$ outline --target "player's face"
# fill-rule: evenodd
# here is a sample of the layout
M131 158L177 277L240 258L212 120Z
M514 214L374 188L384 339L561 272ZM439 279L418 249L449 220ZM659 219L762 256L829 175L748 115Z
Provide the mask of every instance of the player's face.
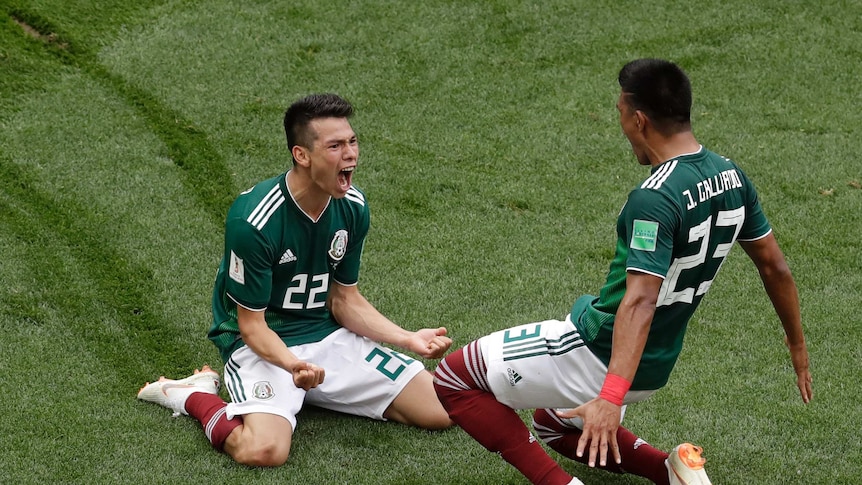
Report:
M634 153L639 164L644 165L651 165L646 152L641 127L642 120L637 111L629 104L625 93L621 92L617 104L622 131L631 144Z
M309 171L312 180L321 190L336 198L344 197L352 183L353 172L357 164L359 151L357 138L347 118L320 118L310 121L310 127L316 134L316 138L308 151Z

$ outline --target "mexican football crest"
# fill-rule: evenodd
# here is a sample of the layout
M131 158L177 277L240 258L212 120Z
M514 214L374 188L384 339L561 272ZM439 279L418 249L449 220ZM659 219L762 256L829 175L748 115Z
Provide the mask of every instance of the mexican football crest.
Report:
M334 261L340 261L344 256L346 252L348 237L347 231L342 229L336 232L331 242L328 254Z

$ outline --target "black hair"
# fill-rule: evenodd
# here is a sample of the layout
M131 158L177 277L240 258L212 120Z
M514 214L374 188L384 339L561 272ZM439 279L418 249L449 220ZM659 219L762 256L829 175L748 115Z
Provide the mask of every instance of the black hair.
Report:
M310 148L314 141L315 133L308 129L312 120L322 118L350 118L353 114L353 106L345 99L335 94L326 93L322 94L312 94L294 102L286 111L284 117L284 127L288 148L292 151L293 147L297 145Z
M628 63L620 70L618 79L622 92L626 94L626 101L633 109L643 111L659 131L674 132L684 129L690 129L692 97L690 81L684 71L674 63L659 59L638 59Z

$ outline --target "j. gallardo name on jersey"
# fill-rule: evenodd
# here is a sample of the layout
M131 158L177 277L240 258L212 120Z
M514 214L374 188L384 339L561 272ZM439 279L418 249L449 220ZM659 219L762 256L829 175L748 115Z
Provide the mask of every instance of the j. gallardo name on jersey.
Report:
M710 199L723 193L727 190L731 190L743 187L742 181L736 169L728 169L710 178L701 181L696 184L697 201L695 200L691 191L687 190L683 191L683 195L687 196L688 202L686 208L688 210L695 208L698 204Z

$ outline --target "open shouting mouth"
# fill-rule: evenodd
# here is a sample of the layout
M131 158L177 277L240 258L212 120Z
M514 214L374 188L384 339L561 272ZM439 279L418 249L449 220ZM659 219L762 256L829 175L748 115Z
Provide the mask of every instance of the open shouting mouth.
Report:
M338 182L339 186L343 191L347 191L351 187L353 173L355 169L355 166L345 168L338 173Z

